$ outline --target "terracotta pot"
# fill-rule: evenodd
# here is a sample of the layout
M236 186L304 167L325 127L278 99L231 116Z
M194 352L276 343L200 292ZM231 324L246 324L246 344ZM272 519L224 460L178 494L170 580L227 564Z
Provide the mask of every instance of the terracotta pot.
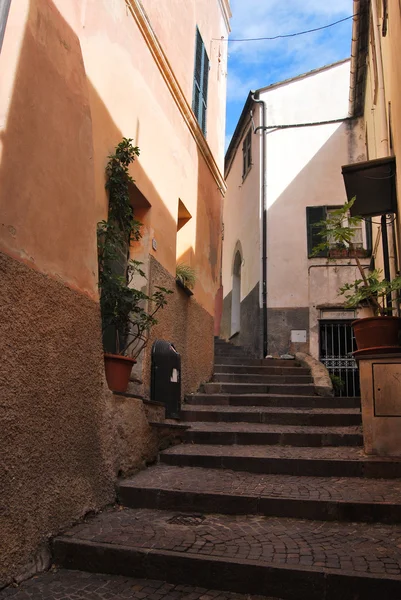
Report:
M397 317L387 316L382 317L371 317L359 319L352 323L353 328L358 350L362 350L366 348L375 348L383 346L399 346L399 332L401 319Z
M125 392L127 389L132 368L136 361L136 360L129 357L105 353L104 356L106 379L110 390L117 392Z

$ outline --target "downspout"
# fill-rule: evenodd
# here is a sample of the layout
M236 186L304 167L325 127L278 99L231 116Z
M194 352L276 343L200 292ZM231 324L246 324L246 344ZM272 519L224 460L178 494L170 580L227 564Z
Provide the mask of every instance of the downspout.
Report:
M358 48L360 33L360 18L359 14L360 10L360 0L354 0L353 9L354 18L353 16L352 35L351 55L350 74L349 106L349 116L353 118L355 111L355 99L357 83L358 61Z
M378 81L378 97L379 125L380 142L379 147L379 154L378 158L389 156L389 149L388 128L386 106L385 87L383 69L383 64L381 42L381 29L378 16L376 0L372 0L371 5L372 23L374 39ZM385 276L388 280L394 278L396 274L396 262L394 249L395 243L394 221L388 224L386 219L386 215L382 215L381 220L382 229L383 251L384 266Z
M262 278L262 306L263 340L263 358L267 356L267 283L266 279L267 263L267 213L266 190L266 146L265 123L265 102L257 97L259 95L257 91L255 94L252 94L252 98L255 103L260 104L262 117L262 125L254 130L254 134L260 128L262 132L262 149L261 166L262 170L261 193L261 205L262 227L262 254L261 258Z

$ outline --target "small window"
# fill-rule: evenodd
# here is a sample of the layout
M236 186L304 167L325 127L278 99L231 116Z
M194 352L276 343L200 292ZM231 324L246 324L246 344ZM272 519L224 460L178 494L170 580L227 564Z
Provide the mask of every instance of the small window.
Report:
M244 139L242 150L243 154L243 170L242 177L244 180L252 165L252 155L251 151L252 139L252 132L251 127L246 135Z
M208 89L209 61L202 38L197 27L196 32L195 63L194 74L193 95L192 108L198 122L204 135L206 136L207 95Z
M341 207L316 206L316 207L306 207L307 229L307 235L308 257L312 259L313 248L322 242L322 238L319 234L321 229L317 224L326 219L330 212ZM360 251L361 255L370 256L372 251L372 223L370 218L366 218L356 227L353 242L355 249ZM315 257L326 257L330 256L340 258L347 258L349 255L348 248L340 249L343 250L336 255L337 246L333 239L331 244L329 238L329 248L318 253ZM345 219L344 225L347 224Z

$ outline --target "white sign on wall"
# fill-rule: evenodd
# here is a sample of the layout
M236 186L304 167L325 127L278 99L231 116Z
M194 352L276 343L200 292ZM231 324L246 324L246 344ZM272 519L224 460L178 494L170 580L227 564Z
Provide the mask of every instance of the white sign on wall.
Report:
M291 342L302 343L306 343L307 338L307 334L306 330L291 330Z

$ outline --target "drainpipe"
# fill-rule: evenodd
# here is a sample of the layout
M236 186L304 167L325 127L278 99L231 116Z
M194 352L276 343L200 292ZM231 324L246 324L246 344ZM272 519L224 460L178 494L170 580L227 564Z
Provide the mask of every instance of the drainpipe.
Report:
M385 87L383 69L383 64L381 42L381 27L379 21L377 9L377 2L374 0L371 3L371 11L377 69L378 81L378 99L379 123L379 133L380 137L379 152L378 158L389 156L389 149L388 128L386 106ZM396 274L396 262L394 249L395 243L394 220L391 224L387 224L386 215L382 215L381 219L384 263L385 276L388 280L394 278Z
M251 96L255 103L260 104L262 119L262 125L254 130L255 134L260 128L262 132L262 150L261 165L262 171L261 194L262 235L262 255L261 259L262 267L262 311L263 333L263 357L267 357L267 284L266 279L267 257L267 217L266 188L266 146L265 123L265 102L259 99L259 94L257 92Z
M360 0L354 0L353 9L354 18L353 16L352 35L351 55L350 74L349 106L349 116L353 118L355 109L355 96L357 84L358 62L358 48L360 32L360 18L359 14L360 10Z

